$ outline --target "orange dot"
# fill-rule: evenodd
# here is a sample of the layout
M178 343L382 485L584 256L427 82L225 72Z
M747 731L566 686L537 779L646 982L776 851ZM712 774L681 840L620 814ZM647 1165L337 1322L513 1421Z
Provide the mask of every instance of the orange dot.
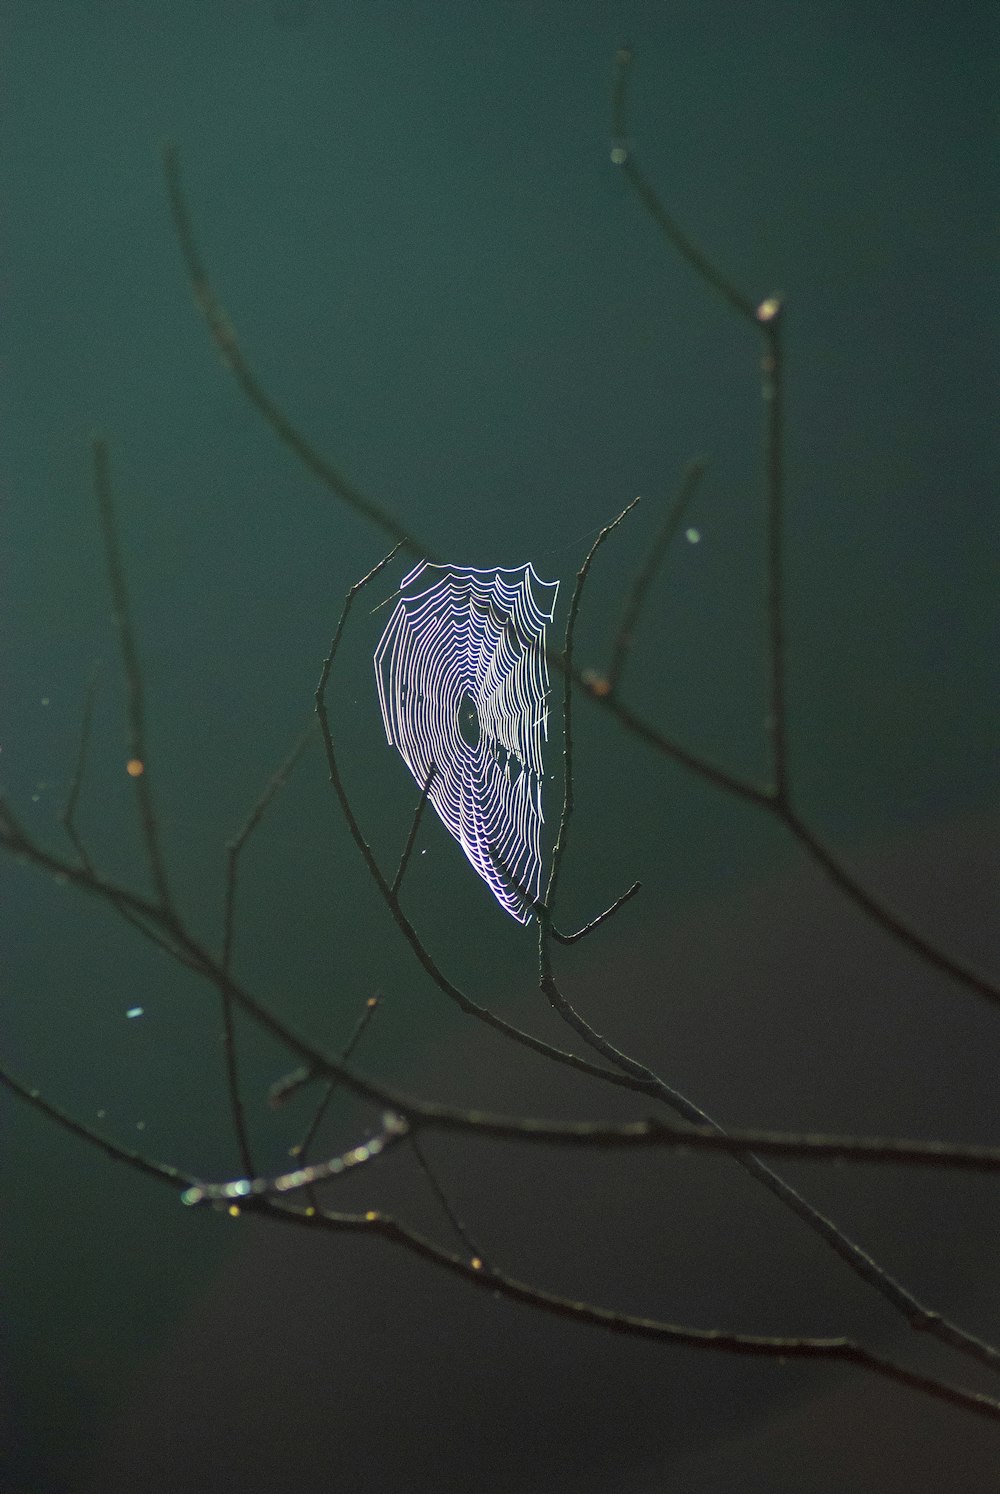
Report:
M582 676L584 683L592 695L599 698L610 696L612 686L608 679L592 670L585 670Z
M136 779L144 773L144 764L142 760L137 758L130 758L126 765L126 770L129 776Z
M477 1256L471 1257L470 1265L473 1270L478 1271L482 1269L483 1265L482 1259Z

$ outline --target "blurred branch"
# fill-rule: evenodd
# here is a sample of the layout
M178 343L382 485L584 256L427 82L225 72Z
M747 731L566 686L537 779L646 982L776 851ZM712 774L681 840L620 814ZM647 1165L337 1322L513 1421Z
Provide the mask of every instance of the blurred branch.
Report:
M612 647L611 658L607 675L602 682L592 676L593 684L613 695L618 688L634 633L648 590L659 569L691 503L706 467L705 461L693 461L686 469L677 492L637 574L623 607L622 616Z
M676 747L618 705L604 681L592 675L580 681L594 699L616 714L622 725L661 751L730 792L762 806L775 815L847 898L890 936L928 964L1000 1007L1000 986L925 938L914 926L865 889L792 807L787 757L786 654L783 563L784 523L784 414L780 300L773 295L757 302L744 295L680 227L636 162L629 138L626 103L632 53L623 48L616 53L612 93L612 163L622 172L646 212L675 251L716 294L759 333L762 341L761 392L764 415L765 528L767 553L765 595L768 636L769 701L766 719L773 775L773 786L762 792L706 772L700 759L680 753Z
M163 168L172 219L196 306L204 321L225 366L232 372L240 389L282 443L289 448L325 487L392 538L401 547L416 558L432 558L428 549L389 511L368 497L310 443L263 387L239 344L234 328L218 300L204 268L182 186L179 156L176 146L169 141L163 147Z

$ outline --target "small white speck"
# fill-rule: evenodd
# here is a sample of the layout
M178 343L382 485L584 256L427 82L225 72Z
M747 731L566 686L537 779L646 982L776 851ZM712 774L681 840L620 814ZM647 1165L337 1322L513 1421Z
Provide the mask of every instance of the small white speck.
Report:
M700 541L701 535L699 530L695 528L688 528L685 532L685 537L689 543L696 544Z
M138 1018L144 1014L144 1008L140 1006L136 1006L127 1010L125 1016L130 1019Z

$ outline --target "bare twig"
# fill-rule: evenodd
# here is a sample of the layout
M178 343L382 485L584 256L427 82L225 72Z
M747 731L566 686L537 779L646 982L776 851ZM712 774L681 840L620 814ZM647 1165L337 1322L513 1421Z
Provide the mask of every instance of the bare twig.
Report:
M408 1135L408 1126L400 1116L388 1113L383 1118L381 1130L348 1150L318 1163L300 1167L288 1172L271 1177L244 1178L224 1184L199 1183L188 1188L182 1195L182 1203L191 1206L204 1203L240 1203L246 1198L273 1195L280 1196L303 1190L310 1190L321 1183L372 1162Z
M693 241L666 209L646 178L636 166L629 141L625 106L627 83L633 54L625 48L616 53L612 92L612 141L611 160L622 172L652 218L678 253L695 271L701 280L709 286L741 316L751 324L756 319L756 307Z
M550 920L550 933L559 944L569 945L579 941L604 923L641 890L641 882L635 881L616 899L609 906L574 933L564 935ZM536 899L511 871L506 863L492 845L487 844L486 850L492 864L508 885L519 895L526 907L530 907L537 917L541 917L545 910L545 905L541 898Z
M603 687L606 693L613 694L618 688L627 658L628 652L647 592L658 571L690 505L706 467L705 461L693 461L685 470L679 487L656 534L623 605L621 620L613 643L607 676L597 688Z
M763 341L761 394L765 412L764 467L767 556L766 571L769 696L766 720L774 784L763 792L710 768L702 759L686 752L612 699L599 677L581 677L580 682L596 701L615 714L624 727L683 765L731 793L767 809L781 821L846 896L884 931L921 959L999 1007L1000 987L981 973L937 947L883 901L869 893L846 869L792 808L787 761L787 715L785 677L785 624L783 598L784 421L780 299L772 296L756 302L744 295L679 226L637 164L628 137L625 91L633 54L623 49L616 54L612 98L612 163L620 168L647 213L676 252L745 321L755 328Z
M85 773L98 679L98 667L95 665L87 685L81 719L77 756L66 800L60 820L84 867L91 868L92 864L76 823L76 811Z
M338 1085L336 1077L327 1080L324 1091L301 1142L291 1148L291 1155L305 1162ZM380 997L376 995L368 998L342 1054L342 1061L346 1064L350 1062L380 1003ZM272 1088L270 1100L273 1107L283 1103L301 1084L280 1081ZM305 1083L317 1076L303 1071L301 1083Z
M549 876L543 900L543 911L539 918L540 951L547 951L553 905L569 832L569 827L574 805L572 711L572 677L575 628L584 585L597 552L604 542L640 501L636 498L613 520L599 532L579 570L568 610L562 656L564 667L563 713L563 800L559 824L551 856Z
M218 300L203 265L182 186L178 149L171 141L163 147L163 167L173 223L195 301L225 366L232 372L240 388L282 443L287 446L324 486L395 540L400 547L418 558L432 558L430 550L389 511L368 497L310 443L263 387L242 350L233 327Z
M241 829L226 847L227 865L224 898L223 932L221 965L227 972L231 966L237 881L239 860L249 839L260 823L266 810L278 789L283 786L307 745L314 724L310 722L279 767L269 779ZM254 1176L255 1172L240 1084L233 1002L230 992L224 988L220 993L220 1007L223 1026L223 1046L229 1107L243 1171L248 1178Z
M470 1261L477 1263L475 1269L481 1271L485 1269L483 1254L472 1238L463 1222L459 1218L450 1202L415 1133L410 1133L410 1146L421 1170L454 1232L466 1248Z
M433 762L429 768L426 779L420 794L409 832L391 888L393 896L397 896L413 849L436 772Z
M81 866L90 872L95 872L95 865L78 826L76 817L79 800L84 784L99 668L94 667L85 694L76 759L64 808L60 816L60 822L77 853ZM139 916L123 905L119 905L115 910L122 919L163 952L184 964L190 963L167 934L151 926Z
M30 1086L7 1070L0 1067L0 1086L21 1099L62 1129L103 1153L106 1157L133 1170L175 1187L187 1187L196 1182L194 1178L172 1166L154 1161L131 1149L120 1146L43 1096L37 1088Z
M128 731L128 751L127 772L135 783L141 828L148 862L159 902L169 927L178 923L171 899L152 798L145 727L144 690L117 530L107 442L98 436L92 443L93 481L98 505L114 618L117 629L126 689L126 715Z
M641 882L635 881L616 899L604 910L579 929L570 934L561 933L554 924L550 925L551 936L560 944L570 945L587 936L611 917L627 902L641 890Z
M242 827L226 846L227 866L225 889L222 952L222 963L225 968L230 968L234 929L234 913L239 860L248 841L257 828L277 791L284 786L299 760L315 730L315 722L311 719L285 758L268 780Z

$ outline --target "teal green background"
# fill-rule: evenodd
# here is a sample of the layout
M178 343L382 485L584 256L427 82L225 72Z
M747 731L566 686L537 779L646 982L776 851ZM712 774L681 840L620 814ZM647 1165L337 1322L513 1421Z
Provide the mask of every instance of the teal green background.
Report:
M827 839L960 956L995 961L996 271L988 222L996 203L992 10L983 4L322 3L322 0L8 0L4 13L2 444L0 447L0 780L15 812L50 845L75 756L85 683L100 660L99 699L81 825L104 871L145 884L129 783L123 773L123 704L86 456L91 431L109 438L149 701L150 768L173 880L194 927L218 941L224 847L310 714L312 692L347 587L385 553L387 540L304 473L242 400L192 306L166 207L158 151L175 142L211 278L268 390L352 479L457 565L521 565L562 580L562 605L597 529L639 493L644 500L595 565L578 642L582 664L605 666L616 610L685 463L710 459L692 517L699 545L678 545L652 598L628 670L628 700L690 747L735 772L763 775L764 679L757 342L679 263L608 163L613 49L637 52L631 118L637 156L681 222L750 295L787 300L789 744L798 804ZM581 923L639 876L645 890L610 929L567 959L566 984L613 1035L732 1122L989 1136L995 1116L996 1020L830 908L798 851L760 814L724 799L580 707L578 809L563 883L564 924ZM6 1099L2 1100L4 1489L110 1488L108 1454L134 1392L243 1259L248 1236L92 1156ZM123 1142L210 1177L237 1166L227 1129L214 997L100 909L11 862L0 867L3 1062ZM384 915L326 787L314 743L246 856L236 960L242 976L289 1018L333 1048L345 1041L366 998L386 997L361 1057L371 1071L436 1097L577 1115L636 1112L617 1097L553 1082L547 1070L467 1029L420 973ZM407 904L429 944L478 999L557 1041L560 1033L535 992L532 937L503 916L439 825L427 825ZM356 806L384 866L399 854L414 802L414 785L383 738L370 659L387 614L358 609L335 685L334 727ZM945 1297L983 1280L996 1232L985 1186L893 1193L903 1183L866 1173L872 1232ZM738 1397L759 1370L641 1358L671 1397L691 1375L699 1408L656 1441L619 1489L670 1487L686 1459L786 1413L787 1381ZM732 1320L794 1269L720 1257L700 1285L632 1299L631 1257L611 1217L579 1226L569 1192L562 1215L570 1235L608 1225L603 1299L705 1324ZM588 1488L571 1433L535 1400L510 1417L566 1452L524 1483L486 1462L477 1488ZM525 1192L562 1198L533 1155L494 1220L514 1270L531 1277L534 1236L518 1236ZM358 1463L391 1488L407 1440L385 1410L350 1421ZM261 1163L279 1167L304 1114L254 1110ZM259 1098L288 1060L247 1032L248 1092ZM477 1364L482 1324L455 1284L453 1354ZM949 1421L932 1443L942 1458L989 1447L983 1427ZM478 1445L473 1425L441 1440L441 1462L414 1488L462 1488L444 1449ZM742 1194L716 1221L713 1246L754 1237ZM448 1236L405 1170L390 1174L412 1216ZM341 1101L330 1145L344 1145L368 1122L354 1102ZM388 1361L399 1329L391 1315L358 1338ZM930 1268L917 1248L921 1233L968 1243ZM793 964L751 976L760 946L797 953ZM775 1312L737 1327L800 1325L780 1291ZM816 1302L830 1267L802 1267L805 1303ZM822 1456L789 1486L824 1489ZM542 1250L543 1284L575 1289ZM532 1321L542 1364L557 1327ZM839 1331L838 1298L814 1331Z

